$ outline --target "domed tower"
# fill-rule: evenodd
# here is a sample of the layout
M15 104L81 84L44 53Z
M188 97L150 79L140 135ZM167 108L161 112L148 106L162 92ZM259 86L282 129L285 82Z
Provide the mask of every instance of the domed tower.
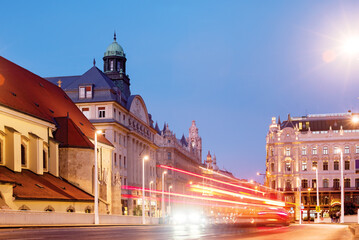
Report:
M209 150L207 155L206 162L206 167L209 169L213 169L212 161L212 157L210 153L210 152Z
M114 33L114 40L107 48L103 58L104 64L104 72L115 84L115 85L119 87L122 93L122 96L127 100L131 94L130 89L130 81L129 77L126 73L126 60L127 62L126 56L122 47L117 43L116 38L116 33Z

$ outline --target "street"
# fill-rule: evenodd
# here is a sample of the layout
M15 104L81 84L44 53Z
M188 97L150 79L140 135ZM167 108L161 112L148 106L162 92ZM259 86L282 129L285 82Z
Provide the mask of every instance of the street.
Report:
M241 228L237 228L226 226L213 226L203 227L194 225L192 226L118 226L110 227L79 227L47 228L2 229L0 231L0 239L93 239L115 239L138 240L147 240L151 239L162 240L172 239L176 240L199 239L244 239L297 240L309 240L313 239L318 240L325 239L330 240L345 240L352 239L352 235L347 225L336 225L324 224L318 225L310 224L300 225L294 224L288 227L272 226L274 227Z

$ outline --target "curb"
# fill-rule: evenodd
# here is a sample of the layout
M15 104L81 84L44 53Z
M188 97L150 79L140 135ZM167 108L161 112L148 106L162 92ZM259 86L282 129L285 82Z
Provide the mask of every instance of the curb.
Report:
M0 225L0 230L3 229L14 229L33 228L61 228L80 227L123 227L127 227L136 226L134 227L143 226L160 226L160 224L144 224L146 225L138 224L101 224L97 225L93 224L70 224L68 225Z

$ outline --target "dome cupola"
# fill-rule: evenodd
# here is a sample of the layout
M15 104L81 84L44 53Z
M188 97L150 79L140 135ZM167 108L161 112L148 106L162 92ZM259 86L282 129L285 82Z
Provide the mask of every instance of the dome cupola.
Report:
M125 54L123 48L117 43L116 38L116 33L114 33L114 40L107 48L105 53L104 54L105 57L110 56L114 56L125 57Z

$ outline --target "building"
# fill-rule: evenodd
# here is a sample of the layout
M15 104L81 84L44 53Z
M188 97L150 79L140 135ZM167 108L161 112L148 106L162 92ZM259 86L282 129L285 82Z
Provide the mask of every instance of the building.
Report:
M0 57L0 208L19 210L54 211L63 212L93 212L93 201L94 143L95 128L60 88L53 84L4 58ZM112 154L112 145L106 138L99 136L99 159L107 160ZM100 205L103 213L107 207L109 203L102 198ZM100 189L106 187L101 182ZM104 164L101 173L107 168ZM101 179L105 180L103 174Z
M272 188L283 191L287 202L299 203L298 187L301 187L302 197L302 203L307 210L310 209L314 212L316 204L316 189L318 186L319 194L319 202L321 209L330 211L339 207L340 203L340 175L341 177L340 165L341 157L340 150L343 154L344 183L345 191L345 203L351 202L359 207L359 125L353 121L356 114L350 112L341 114L321 114L309 115L302 117L291 117L289 114L287 120L282 122L273 116L266 139L266 184ZM316 173L315 168L318 168L318 179L316 179ZM296 208L297 218L299 217L298 208Z
M195 170L201 163L202 142L194 121L190 129L188 138L176 139L175 135L166 126L161 133L157 124L154 128L152 117L148 112L145 102L140 95L131 95L130 84L130 79L126 72L126 55L122 47L118 44L114 34L114 40L105 51L103 59L104 63L103 72L94 65L82 75L75 76L49 77L47 80L61 87L83 113L97 129L101 129L106 137L114 146L111 164L112 168L112 183L122 183L122 192L117 188L112 190L112 200L121 199L121 205L116 205L116 211L113 207L112 213L121 213L125 215L140 215L142 199L142 162L145 156L149 156L149 160L145 162L145 188L151 188L150 183L157 183L156 189L160 189L161 175L156 168L156 164L167 163L172 166L179 166L189 170ZM183 189L185 180L180 180L178 176L168 174L174 177L167 178L167 186L176 183L175 189ZM145 203L146 212L148 215L150 203L147 199ZM161 209L159 203L154 203L157 213ZM124 186L129 186L137 188L129 190Z

